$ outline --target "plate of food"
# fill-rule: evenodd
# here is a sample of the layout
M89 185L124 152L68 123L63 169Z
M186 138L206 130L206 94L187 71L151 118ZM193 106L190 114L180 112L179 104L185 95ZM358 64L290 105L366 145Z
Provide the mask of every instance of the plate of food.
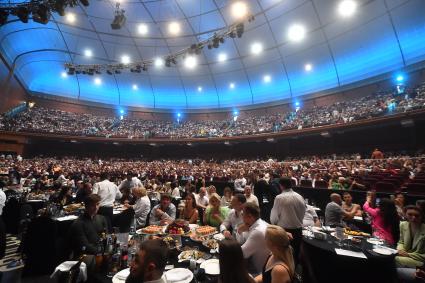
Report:
M197 250L188 250L181 252L178 256L179 262L183 261L192 260L190 259L198 260L202 258L206 255L205 253Z
M355 236L369 237L372 236L368 233L363 232L359 231L349 230L351 229L344 228L344 232L346 235Z
M218 240L216 241L221 241L225 239L225 237L222 233L218 233L218 234L213 235L213 239Z
M209 239L211 237L207 236L202 236L195 234L191 234L190 237L191 240L197 242L203 242Z
M206 274L211 275L219 275L220 273L219 260L217 259L209 259L202 263L201 262L200 268L202 268L204 269Z
M182 245L181 241L181 237L179 236L170 236L170 235L163 238L162 239L167 245L169 249L171 249L180 248Z
M189 235L191 231L187 221L177 219L179 220L176 220L167 226L165 233L172 235Z
M204 246L209 249L214 250L216 250L218 247L218 241L214 239L210 239L202 242L203 246Z
M209 226L201 226L197 228L196 227L195 232L196 234L202 236L212 235L216 233L217 233L217 229L215 227Z
M169 269L166 273L165 271L165 276L167 280L167 282L180 283L190 283L193 279L194 275L193 274L189 269L183 268L174 268L170 270Z
M164 227L162 226L155 225L151 225L144 228L140 229L136 231L137 234L154 235L162 234L163 232Z
M375 238L370 238L366 240L368 241L366 242L368 242L374 245L382 245L384 243L381 239Z

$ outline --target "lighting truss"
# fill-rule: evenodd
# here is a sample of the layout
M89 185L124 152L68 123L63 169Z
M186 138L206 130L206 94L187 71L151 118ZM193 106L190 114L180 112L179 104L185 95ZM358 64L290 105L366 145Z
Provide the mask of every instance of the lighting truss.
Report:
M231 25L227 28L221 30L213 34L214 35L207 39L191 45L175 53L167 55L162 58L166 67L171 67L177 65L178 59L183 58L183 59L188 55L200 55L204 47L208 47L208 49L217 48L224 43L226 38L240 38L244 32L246 22L251 22L255 19L253 15L248 15L248 17ZM65 63L64 65L69 75L82 74L92 75L95 73L99 74L100 73L105 72L110 75L115 74L120 74L125 70L136 73L140 73L143 71L147 71L149 67L155 65L156 58L142 61L133 62L126 64L121 63L111 64L81 64Z
M11 15L17 16L23 23L28 23L29 15L32 14L33 21L43 24L47 24L50 18L52 11L57 13L61 16L65 16L65 7L74 7L78 5L78 0L33 0L29 2L11 3L12 2L4 3L0 3L0 26L1 26L7 23L8 16ZM89 0L79 0L85 6L89 5Z

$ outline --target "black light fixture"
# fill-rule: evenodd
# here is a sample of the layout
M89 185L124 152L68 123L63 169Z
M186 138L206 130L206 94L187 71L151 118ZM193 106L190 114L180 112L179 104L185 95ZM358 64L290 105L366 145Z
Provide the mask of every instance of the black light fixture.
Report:
M65 16L65 10L66 4L64 0L56 0L54 7L54 11L55 11L61 16Z
M244 25L243 23L239 23L236 27L236 33L238 38L241 38L243 33L244 33Z
M33 12L33 21L36 22L43 24L47 24L50 18L50 11L48 7L44 4L40 4L37 8L35 12Z
M119 8L120 4L118 3L116 3L116 9L114 15L115 15L114 18L113 22L111 24L111 28L114 29L120 29L124 26L126 22L126 18L124 14L125 12L125 10Z
M87 0L80 0L81 3L85 6L89 6L89 1Z
M18 7L16 11L16 16L24 23L28 23L29 15L29 11L27 7L25 6L20 6L22 7Z
M108 73L106 74L112 75L114 73L112 71L108 69L106 72Z
M0 26L1 26L5 24L6 24L8 17L9 14L8 11L4 10L0 10Z
M69 67L68 70L67 74L68 72L68 75L74 75L75 71L75 67Z

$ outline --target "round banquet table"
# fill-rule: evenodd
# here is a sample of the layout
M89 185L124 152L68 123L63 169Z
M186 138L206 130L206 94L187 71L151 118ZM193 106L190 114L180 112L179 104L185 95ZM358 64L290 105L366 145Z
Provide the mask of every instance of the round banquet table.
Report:
M335 252L335 248L342 248L337 245L336 239L328 234L327 240L320 240L303 237L301 257L303 268L302 276L305 283L337 282L350 283L372 283L383 282L388 283L397 282L396 270L394 261L395 255L383 256L372 251L373 245L363 239L360 245L352 245L357 247L356 251L362 251L368 259L339 255Z
M188 247L192 247L209 254L211 251L201 244L203 243L193 241L188 237L182 237L182 248L187 249ZM200 266L198 263L196 269L194 273L194 277L191 283L218 283L218 276L205 275L202 281L196 278L195 273L199 270ZM108 278L105 274L98 273L96 274L92 274L90 282L97 283L112 283L112 278ZM170 256L168 264L174 265L174 268L189 268L189 261L178 262L177 254ZM218 254L210 254L212 258L218 258Z

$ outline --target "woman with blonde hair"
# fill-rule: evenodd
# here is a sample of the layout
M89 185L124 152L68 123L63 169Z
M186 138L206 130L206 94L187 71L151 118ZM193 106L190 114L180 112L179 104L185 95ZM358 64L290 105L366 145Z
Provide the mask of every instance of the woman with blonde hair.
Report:
M227 216L229 209L226 207L221 207L220 204L221 200L220 196L216 193L212 193L209 199L209 204L205 211L203 218L204 225L208 225L219 228L221 224Z
M133 208L135 212L135 216L136 228L143 227L146 225L147 217L151 207L149 198L148 198L146 189L144 187L140 186L141 187L134 188L132 192L134 197L135 197L135 204L133 205L126 204L124 205L128 208Z
M271 254L267 260L263 268L262 274L258 275L255 279L257 283L291 283L294 276L294 272L295 266L293 258L292 249L290 245L290 240L286 231L279 226L273 225L269 225L266 230L265 238L267 247L271 252Z

